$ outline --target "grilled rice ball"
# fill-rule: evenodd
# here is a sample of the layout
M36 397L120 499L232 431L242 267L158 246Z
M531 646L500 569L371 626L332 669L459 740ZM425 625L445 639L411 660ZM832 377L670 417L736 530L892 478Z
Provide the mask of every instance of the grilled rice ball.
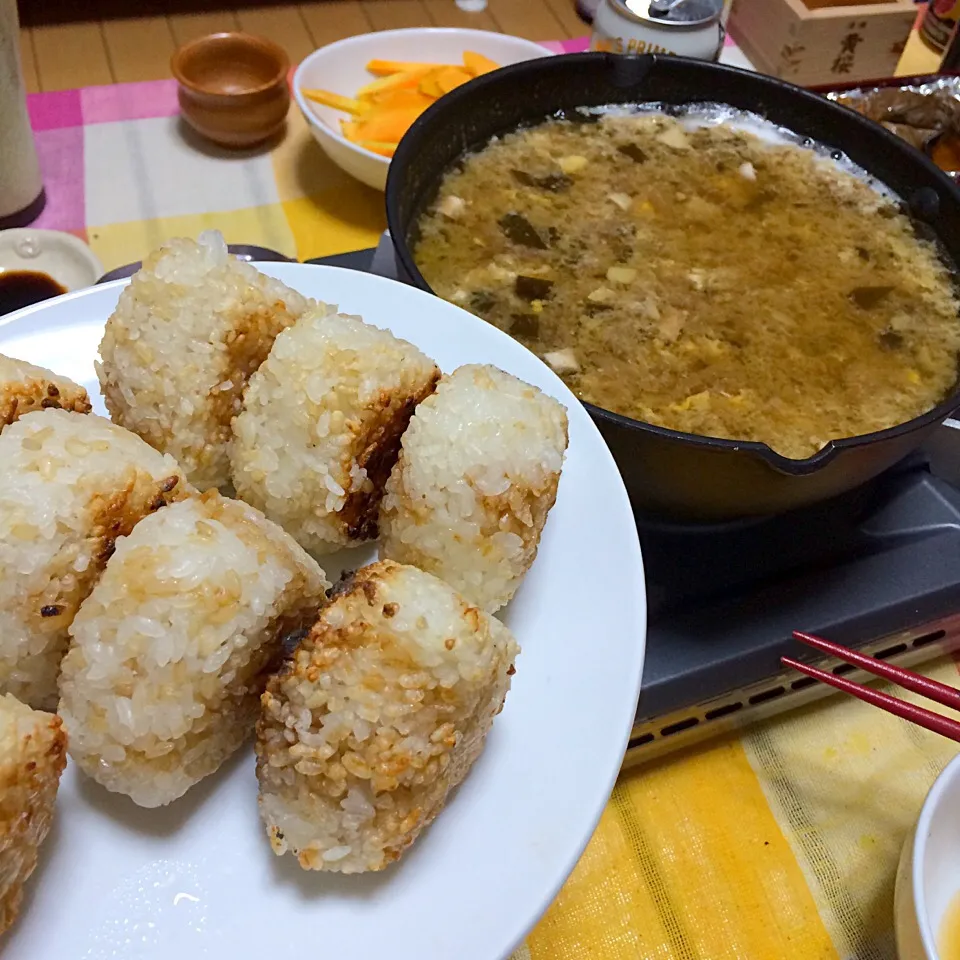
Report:
M107 322L100 348L101 363L96 365L106 405L114 421L133 431L159 450L174 455L190 479L200 490L229 486L228 446L231 420L239 411L243 389L250 374L261 365L278 333L293 322L312 303L293 290L229 255L223 237L217 232L202 233L198 241L174 238L151 255L121 295L116 309Z
M535 558L542 530L556 497L568 436L567 413L559 402L526 383L492 366L466 365L442 379L435 393L419 406L404 435L400 456L387 484L381 512L382 557L414 565L445 580L467 600L492 613L510 601Z
M507 628L465 601L441 581L410 566L381 561L363 569L339 586L337 593L279 675L272 678L263 697L256 744L261 812L274 853L293 852L303 868L351 873L380 870L399 858L439 813L451 789L462 781L479 755L495 715L502 709L519 648Z
M57 408L71 410L80 413L89 413L92 408L87 392L83 387L46 369L21 360L0 355L0 430L27 413L38 409Z
M33 710L9 694L0 696L0 934L6 931L17 917L21 904L24 885L36 866L39 848L50 829L60 777L66 762L66 737L61 728L61 719L55 715Z
M401 437L417 404L432 391L441 373L432 360L412 345L358 319L320 308L304 317L277 337L266 363L251 378L244 396L243 410L234 423L233 480L238 495L278 522L309 551L320 554L377 537L379 505L384 485L397 456Z
M49 409L28 413L0 433L0 599L0 692L9 692L37 709L56 710L58 666L68 643L68 629L82 600L87 596L113 550L116 539L127 534L142 517L188 494L189 486L174 459L159 453L133 434L96 415Z
M95 589L82 605L71 629L73 643L62 664L60 712L70 737L70 755L87 774L111 791L127 794L140 806L154 807L176 800L193 784L216 770L253 732L267 673L280 661L283 637L311 625L328 586L322 570L289 536L248 505L210 491L168 507L143 521L118 546Z

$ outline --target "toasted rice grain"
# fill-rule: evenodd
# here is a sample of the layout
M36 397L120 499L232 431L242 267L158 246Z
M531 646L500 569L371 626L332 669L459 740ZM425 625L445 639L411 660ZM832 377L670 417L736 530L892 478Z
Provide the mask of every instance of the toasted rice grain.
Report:
M122 294L116 310L108 320L100 349L102 362L96 365L107 408L116 422L134 431L157 449L174 455L190 479L200 490L229 485L230 421L239 412L244 385L267 355L275 337L313 304L295 291L229 255L219 232L202 233L199 242L174 238L150 256Z
M23 896L23 886L36 867L38 851L50 828L60 777L66 762L66 740L59 717L30 709L11 695L0 696L0 934L7 930L17 917Z
M249 379L242 412L234 422L233 481L238 494L280 524L306 548L318 554L377 537L382 489L398 455L400 439L417 404L432 391L441 373L434 363L414 346L358 319L320 308L307 315L277 337L266 363Z
M378 870L397 860L441 810L451 789L463 780L482 749L485 737L506 696L518 648L507 628L468 604L440 580L411 567L381 561L359 571L339 592L264 695L256 745L261 812L274 853L293 852L303 868L351 873Z
M187 494L189 488L175 460L154 450L135 435L95 415L48 409L27 414L0 433L0 601L0 692L10 692L35 708L55 710L57 701L57 672L68 641L68 629L80 604L92 588L119 537L126 535L143 516Z
M567 440L567 415L562 405L536 388L491 366L468 365L443 378L434 394L419 406L403 438L400 457L387 484L381 512L382 557L417 566L445 580L469 601L492 613L510 600L536 556L541 533L556 496Z
M169 803L219 766L252 734L267 673L280 659L282 638L311 624L328 585L320 568L290 537L248 505L209 492L168 507L141 522L118 546L97 586L81 607L71 629L73 643L62 664L60 713L70 736L70 754L86 773L110 790L129 795L138 805L151 807Z
M0 355L0 430L27 413L37 409L58 408L70 410L80 413L89 413L92 409L87 392L83 387L46 369L21 360Z

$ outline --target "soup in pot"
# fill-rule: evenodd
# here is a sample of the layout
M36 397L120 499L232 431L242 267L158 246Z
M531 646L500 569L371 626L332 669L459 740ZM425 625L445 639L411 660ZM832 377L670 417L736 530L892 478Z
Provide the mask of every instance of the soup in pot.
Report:
M589 118L557 119L495 139L445 176L436 199L421 219L413 258L432 290L502 328L546 360L582 400L642 421L701 435L763 442L788 458L809 458L832 439L864 434L905 422L939 404L956 382L960 327L953 278L932 243L918 237L896 198L843 158L789 136L761 119L706 111L678 115L620 110Z

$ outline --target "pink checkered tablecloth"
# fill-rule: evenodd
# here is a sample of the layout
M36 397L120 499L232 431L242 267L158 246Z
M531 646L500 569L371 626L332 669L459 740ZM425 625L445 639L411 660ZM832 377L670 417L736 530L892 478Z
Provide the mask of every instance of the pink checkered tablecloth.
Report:
M194 235L206 228L219 228L231 242L257 243L301 259L373 245L384 228L382 195L358 183L338 169L315 144L299 112L292 108L284 137L269 148L246 151L225 151L196 136L180 119L174 80L163 80L30 95L28 104L48 198L46 208L33 226L70 231L88 242L107 269L140 258L170 236Z

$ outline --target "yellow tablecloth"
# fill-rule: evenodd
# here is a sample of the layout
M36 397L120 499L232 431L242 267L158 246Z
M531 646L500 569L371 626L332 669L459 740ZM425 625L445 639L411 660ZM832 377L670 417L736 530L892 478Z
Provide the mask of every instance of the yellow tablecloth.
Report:
M894 878L902 844L936 775L958 750L957 745L849 698L838 697L756 727L745 735L692 750L622 776L592 840L571 878L514 960L636 960L643 957L664 960L896 960L893 927ZM924 672L957 686L957 663L946 657Z

